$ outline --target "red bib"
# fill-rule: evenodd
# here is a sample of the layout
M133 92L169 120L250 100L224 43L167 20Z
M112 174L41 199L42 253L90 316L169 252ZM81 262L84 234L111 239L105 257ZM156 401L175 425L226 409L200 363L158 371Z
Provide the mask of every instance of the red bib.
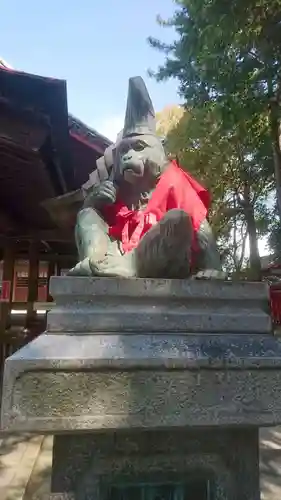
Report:
M102 214L109 227L109 235L117 240L121 242L123 250L125 253L137 247L140 240L145 233L162 218L165 213L172 209L181 209L190 215L195 236L202 222L206 218L210 205L210 197L209 192L198 183L191 175L186 172L178 165L176 161L172 161L169 166L162 175L145 209L143 210L130 210L123 202L117 201L114 205L105 207Z

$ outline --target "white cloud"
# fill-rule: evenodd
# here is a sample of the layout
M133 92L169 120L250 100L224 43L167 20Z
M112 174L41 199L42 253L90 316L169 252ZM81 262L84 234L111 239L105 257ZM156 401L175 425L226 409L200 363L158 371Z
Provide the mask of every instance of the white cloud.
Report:
M118 133L122 130L124 122L124 116L119 115L121 116L116 115L118 116L114 116L106 118L105 118L98 124L97 129L100 133L109 139L113 141L115 141Z

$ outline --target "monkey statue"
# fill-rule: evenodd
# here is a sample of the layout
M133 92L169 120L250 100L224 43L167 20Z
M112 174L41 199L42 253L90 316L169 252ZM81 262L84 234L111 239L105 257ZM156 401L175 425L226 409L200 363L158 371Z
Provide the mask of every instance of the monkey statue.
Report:
M78 264L69 271L69 275L111 277L174 278L186 278L193 276L201 278L222 277L220 257L216 245L207 217L210 201L209 193L189 174L181 169L176 161L168 161L161 140L156 134L155 112L145 84L141 77L129 78L129 85L124 127L113 148L106 152L103 161L107 158L107 165L113 163L108 176L88 187L83 206L76 217L75 237L79 258Z

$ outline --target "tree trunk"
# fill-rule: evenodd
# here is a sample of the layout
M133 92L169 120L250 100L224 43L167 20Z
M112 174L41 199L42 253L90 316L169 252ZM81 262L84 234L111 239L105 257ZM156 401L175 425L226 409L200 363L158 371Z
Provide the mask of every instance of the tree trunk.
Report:
M244 190L245 214L245 218L247 226L247 230L249 238L249 256L250 272L250 276L251 280L257 281L261 281L261 263L258 246L258 242L256 224L255 220L254 209L251 203L250 196L250 191L249 186L245 183Z
M269 114L270 128L271 138L273 154L274 168L276 188L277 204L280 222L281 222L281 159L280 142L279 117L279 109L278 102L273 98L270 103L270 110Z

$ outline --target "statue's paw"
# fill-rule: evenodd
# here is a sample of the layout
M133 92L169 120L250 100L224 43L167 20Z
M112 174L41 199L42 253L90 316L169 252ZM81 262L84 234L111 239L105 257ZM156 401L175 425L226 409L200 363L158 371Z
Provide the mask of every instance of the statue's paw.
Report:
M87 258L77 263L77 265L70 269L67 273L68 276L92 276L92 271L89 264L89 259Z
M194 275L193 279L202 280L226 280L227 278L227 273L222 271L211 269L207 269L205 270L200 271L195 275Z
M123 256L119 255L105 254L98 259L90 258L90 266L92 271L92 275L103 277L112 277L131 278L136 276L135 269L133 264L133 260L129 258L129 254Z

